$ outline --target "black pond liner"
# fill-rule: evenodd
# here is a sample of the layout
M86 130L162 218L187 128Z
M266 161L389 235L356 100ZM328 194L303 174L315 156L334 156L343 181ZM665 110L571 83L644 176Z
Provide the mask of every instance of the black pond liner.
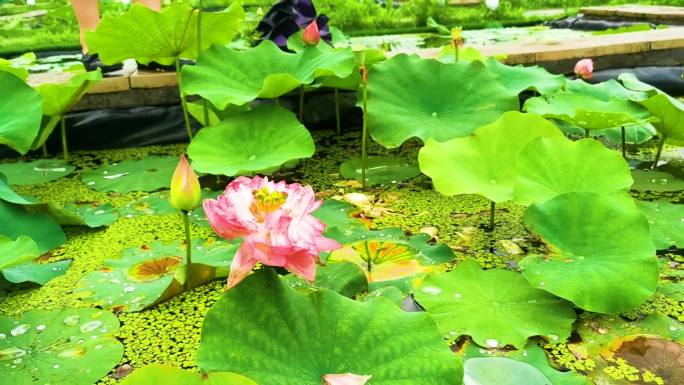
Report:
M684 96L684 80L682 76L684 73L684 66L665 66L661 67L656 66L629 68L620 68L595 71L590 83L598 83L612 79L617 80L618 76L623 73L633 73L638 79L655 87L656 87L672 96Z
M570 29L584 31L602 31L610 29L614 29L633 26L634 25L639 25L650 24L653 29L658 25L641 21L610 20L604 19L591 18L580 15L576 16L571 16L545 23L551 28L566 29Z

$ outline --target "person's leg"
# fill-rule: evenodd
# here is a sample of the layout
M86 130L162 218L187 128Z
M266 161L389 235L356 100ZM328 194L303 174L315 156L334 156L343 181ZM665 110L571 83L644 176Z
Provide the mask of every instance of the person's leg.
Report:
M153 10L158 11L162 10L161 9L161 0L134 0L134 3L138 2Z
M87 53L88 49L85 37L85 32L95 30L100 20L98 0L70 0L75 14L79 24L80 34L80 40L83 52L83 53Z

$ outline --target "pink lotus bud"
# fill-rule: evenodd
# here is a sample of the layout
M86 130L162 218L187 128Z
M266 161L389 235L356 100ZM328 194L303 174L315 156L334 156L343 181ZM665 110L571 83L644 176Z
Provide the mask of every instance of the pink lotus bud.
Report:
M197 207L200 203L201 197L201 189L198 178L188 162L184 154L181 158L176 168L172 178L170 189L170 201L172 206L179 210L190 211Z
M320 35L318 26L316 20L312 21L304 30L302 34L302 40L305 45L314 45L314 46L318 44L320 40Z
M323 376L323 380L325 381L325 385L365 385L372 376L368 375L358 375L351 373L346 373L344 374L328 374Z
M582 59L577 62L574 68L574 72L578 78L587 80L591 79L593 75L593 71L594 67L592 59Z

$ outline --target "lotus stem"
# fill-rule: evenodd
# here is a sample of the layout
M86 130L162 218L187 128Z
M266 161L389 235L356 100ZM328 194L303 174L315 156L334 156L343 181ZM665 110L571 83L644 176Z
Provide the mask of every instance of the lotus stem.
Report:
M490 232L494 230L495 226L495 221L496 203L493 201L491 201L490 204L490 211L489 226L489 230Z
M190 289L191 265L192 261L192 250L191 237L190 222L189 218L190 212L186 210L182 210L181 214L183 218L184 224L186 243L186 273L184 285L184 288L186 291Z
M589 138L590 134L589 133L589 129L585 129L585 138Z
M44 144L40 147L42 147L42 151L43 157L47 158L48 157L48 153L47 148L45 143L42 143Z
M459 62L459 47L455 40L453 43L454 51L454 62L457 63Z
M624 159L628 159L626 157L626 137L625 128L623 125L621 128L621 143L622 155Z
M280 107L280 99L281 98L277 97L275 99L275 105L278 107Z
M340 111L339 104L339 90L336 88L334 88L334 97L335 107L336 127L338 136L341 132Z
M189 140L191 141L193 137L188 111L186 101L183 94L180 84L181 84L181 73L180 58L176 58L175 64L177 77L178 78L179 92L184 118L185 123Z
M202 48L202 11L203 7L202 0L199 0L198 6L197 21L197 52L198 58ZM204 120L204 125L209 127L209 109L207 100L203 99L202 103Z
M368 95L367 84L362 83L363 101L363 111L362 134L362 168L361 172L362 182L362 188L365 189L366 187L366 175L368 158L367 153L367 139L368 135L367 122L367 103Z
M663 136L660 141L657 151L656 156L651 168L652 170L656 169L657 166L660 158L663 147L666 140L666 136Z
M62 116L60 120L61 132L61 139L62 143L63 155L65 163L68 163L68 147L67 142L66 129L65 116Z
M304 119L304 87L302 86L300 87L299 100L299 111L298 113L300 122L303 123Z

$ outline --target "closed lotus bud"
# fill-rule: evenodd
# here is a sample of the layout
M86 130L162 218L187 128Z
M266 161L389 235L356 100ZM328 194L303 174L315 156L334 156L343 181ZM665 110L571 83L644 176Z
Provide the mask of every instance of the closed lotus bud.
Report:
M320 40L320 35L318 26L316 20L313 20L304 30L302 34L302 39L304 44L309 45L314 45L314 46L318 44Z
M592 59L582 59L577 62L574 68L574 71L577 77L583 79L587 80L591 79L593 75L593 71L594 67Z
M201 200L201 189L198 178L188 162L184 154L181 158L176 168L172 178L170 189L170 201L173 207L179 210L186 211L191 211L199 205Z

